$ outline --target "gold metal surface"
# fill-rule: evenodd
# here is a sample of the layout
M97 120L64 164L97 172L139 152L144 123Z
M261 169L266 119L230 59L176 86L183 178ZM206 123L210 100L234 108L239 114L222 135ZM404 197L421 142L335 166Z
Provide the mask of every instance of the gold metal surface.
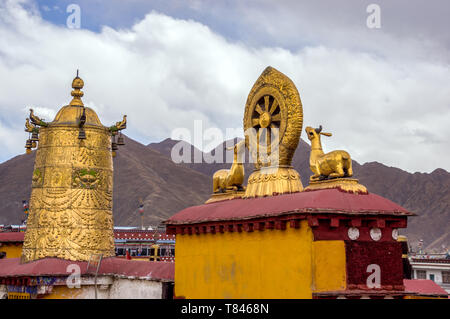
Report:
M31 122L35 125L43 126L47 126L48 124L34 114L34 110L32 109L30 109L30 118Z
M25 131L31 133L35 131L37 131L38 133L39 130L36 125L35 126L32 122L31 124L29 118L27 118L25 124Z
M307 127L305 130L309 140L311 141L310 168L314 174L310 177L310 181L317 181L322 179L333 178L351 177L353 175L351 158L348 152L340 150L333 151L325 154L322 148L320 135L330 136L333 134L321 132L322 126L318 128Z
M68 105L61 108L56 115L54 121L50 124L55 125L76 125L78 128L78 120L83 112L83 107L71 105ZM95 111L88 107L84 107L85 111L86 119L85 125L96 126L100 128L104 128L100 121Z
M253 172L249 177L246 192L244 198L276 195L281 194L298 192L303 190L303 185L302 185L299 173L292 167L264 167Z
M231 148L226 148L229 150L233 149L234 152L233 163L230 169L222 169L215 172L213 176L213 196L207 201L208 202L239 197L238 194L243 194L245 189L243 185L245 173L243 164L245 144L245 140L242 140L235 145Z
M275 193L279 194L297 192L304 190L299 175L291 166L292 159L299 142L303 121L303 115L302 106L299 94L293 82L284 74L271 67L267 67L254 84L247 98L244 117L244 128L246 139L246 144L255 163L255 170L249 177L245 197L271 196Z
M205 203L210 203L219 201L228 200L232 199L241 198L244 196L245 192L244 190L228 190L224 193L213 193L211 196Z
M82 79L78 77L78 73L77 71L77 75L74 79L72 83L72 88L74 88L74 89L71 93L71 94L73 97L72 102L71 100L70 105L75 106L84 106L83 101L82 103L81 97L85 94L81 91L82 87L83 89L84 83Z
M55 117L54 121L39 129L39 142L32 179L32 189L30 201L30 208L21 261L26 262L47 257L55 257L79 261L88 261L92 254L101 254L105 257L114 256L114 241L112 207L113 185L113 168L111 144L111 133L108 127L104 127L93 110L85 107L86 121L83 126L87 139L79 139L79 119L83 110L82 93L83 81L78 76L73 80L72 103L62 108Z
M363 185L358 183L358 179L344 178L336 178L334 179L325 180L319 181L310 181L309 186L304 189L307 190L315 190L319 189L338 188L344 191L353 193L366 194L368 193L367 188Z
M310 176L310 182L306 190L310 190L332 188L338 188L344 191L362 194L367 194L368 192L365 186L358 183L358 180L349 178L353 175L351 158L348 152L340 150L333 151L328 153L324 153L321 144L321 135L328 136L332 136L331 133L322 132L322 125L318 128L306 127L305 131L311 143L310 162L310 168L314 175Z
M127 119L127 115L124 115L123 118L123 120L119 122L116 122L115 126L116 130L121 130L126 128Z

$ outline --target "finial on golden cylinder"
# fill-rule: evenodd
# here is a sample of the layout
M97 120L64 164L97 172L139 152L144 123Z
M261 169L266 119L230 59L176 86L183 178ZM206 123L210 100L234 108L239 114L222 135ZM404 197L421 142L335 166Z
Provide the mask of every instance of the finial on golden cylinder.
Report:
M118 145L125 145L124 139L121 132L124 129L126 129L127 119L127 115L123 115L123 117L122 121L118 122L114 125L108 128L110 132L112 137L111 142L112 156L114 157L116 156L116 152L118 149ZM118 133L119 134L117 142L116 141L115 137Z
M27 155L31 153L31 149L37 147L37 143L35 142L39 141L39 127L47 127L48 123L45 122L37 116L34 113L33 109L30 109L30 117L26 119L25 126L25 131L31 134L31 136L27 141L25 146Z
M72 87L74 90L70 94L74 97L70 103L70 105L80 106L84 106L83 102L82 102L81 98L84 94L81 90L84 86L84 81L78 76L79 72L77 69L77 74L72 83Z

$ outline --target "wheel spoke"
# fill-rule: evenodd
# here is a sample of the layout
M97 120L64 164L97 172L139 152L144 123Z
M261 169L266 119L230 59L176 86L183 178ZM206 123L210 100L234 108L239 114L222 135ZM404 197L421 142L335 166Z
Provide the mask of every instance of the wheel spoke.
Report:
M254 118L253 120L252 118L252 127L254 127L260 124L259 121L259 119L258 118Z
M278 105L278 102L275 98L270 109L269 113L272 114L273 114L273 113L276 109Z
M277 115L272 116L271 120L277 122L281 121L281 115L279 114L275 114Z
M265 111L268 111L269 109L269 96L267 95L265 96L264 97L264 103Z
M260 114L264 113L263 112L263 111L258 103L257 105L256 103L255 110Z
M264 147L265 147L266 139L266 133L267 129L266 128L262 128L261 131L260 135L261 139L261 146Z
M273 133L273 138L274 136L275 142L276 140L278 144L279 142L279 127L278 127L272 123L270 127L272 128L271 132Z
M256 136L257 146L257 159L259 159L259 150L260 146L259 148L260 144L260 129L258 129L257 132Z

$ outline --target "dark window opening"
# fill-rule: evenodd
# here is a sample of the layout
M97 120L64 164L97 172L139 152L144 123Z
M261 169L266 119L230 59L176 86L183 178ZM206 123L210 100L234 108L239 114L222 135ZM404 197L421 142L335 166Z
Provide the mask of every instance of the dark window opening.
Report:
M443 271L442 274L442 282L445 283L450 283L450 271Z
M415 279L426 279L426 271L424 270L416 270L416 274L417 278Z

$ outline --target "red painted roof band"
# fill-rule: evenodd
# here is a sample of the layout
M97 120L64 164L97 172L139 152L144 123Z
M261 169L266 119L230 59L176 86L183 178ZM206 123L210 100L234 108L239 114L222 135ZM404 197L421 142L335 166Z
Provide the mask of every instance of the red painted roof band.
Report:
M441 287L433 281L432 280L420 279L415 279L411 280L405 279L403 280L405 288L405 291L414 292L415 292L422 295L429 295L448 296L448 293Z
M268 197L244 199L235 199L209 203L184 209L168 219L165 223L171 225L191 224L212 221L241 220L277 216L295 213L324 213L362 215L383 215L410 216L414 214L389 200L378 195L369 193L364 195L354 194L340 191L336 189L325 189L306 192L301 192Z
M143 278L160 281L174 281L174 262L158 262L131 260L113 257L109 257L102 260L98 274L103 275L122 275L122 276ZM87 274L87 266L88 262L73 261L56 258L46 258L34 261L28 263L20 264L20 258L0 259L0 277L38 276L67 276L72 273L67 271L68 265L76 264L81 267L81 275Z
M0 242L23 242L25 233L23 232L0 232Z

